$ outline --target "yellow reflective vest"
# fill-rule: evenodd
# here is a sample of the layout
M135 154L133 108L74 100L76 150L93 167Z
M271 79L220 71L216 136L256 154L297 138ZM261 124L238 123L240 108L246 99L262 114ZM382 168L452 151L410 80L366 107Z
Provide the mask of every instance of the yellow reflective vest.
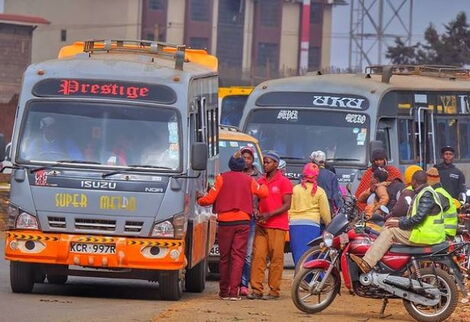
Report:
M449 207L446 212L445 210L443 213L444 226L446 234L446 235L451 236L455 236L457 231L458 220L457 213L457 208L452 197L451 196L443 187L439 187L434 189L437 193L441 194L447 199L449 203Z
M412 229L411 234L409 240L414 243L419 244L424 244L429 245L438 244L446 240L446 234L445 232L442 208L439 197L434 189L428 186L420 191L415 198L411 208L407 216L412 216L416 215L419 202L425 192L431 192L435 203L438 205L441 210L438 214L434 215L428 214L422 223L419 224Z

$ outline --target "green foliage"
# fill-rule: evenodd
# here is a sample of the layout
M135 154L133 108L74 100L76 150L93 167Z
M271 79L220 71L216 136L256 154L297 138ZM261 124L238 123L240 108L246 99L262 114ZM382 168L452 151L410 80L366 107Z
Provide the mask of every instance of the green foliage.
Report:
M461 66L470 64L470 27L465 12L460 12L454 20L444 26L446 30L440 35L431 23L424 33L425 43L423 44L419 42L411 46L406 46L404 42L399 38L395 39L395 46L387 48L386 57L390 59L393 64L419 64L448 65Z

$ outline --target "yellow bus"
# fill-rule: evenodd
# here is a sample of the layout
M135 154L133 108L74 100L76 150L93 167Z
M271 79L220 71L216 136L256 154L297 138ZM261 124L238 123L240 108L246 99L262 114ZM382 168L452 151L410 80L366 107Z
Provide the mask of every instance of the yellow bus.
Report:
M246 102L249 95L253 91L253 87L249 86L234 86L230 87L220 87L218 91L219 106L220 116L220 125L238 126L243 113L244 107Z

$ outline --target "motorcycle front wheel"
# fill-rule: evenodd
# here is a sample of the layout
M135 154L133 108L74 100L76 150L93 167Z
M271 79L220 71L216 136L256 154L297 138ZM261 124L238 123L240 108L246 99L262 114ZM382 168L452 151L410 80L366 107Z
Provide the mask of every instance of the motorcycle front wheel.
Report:
M458 291L455 283L451 276L441 269L429 267L420 269L421 279L424 283L430 284L438 288L441 293L441 300L436 306L427 306L419 304L416 304L407 300L402 300L407 311L412 317L418 321L435 322L443 321L449 317L454 311L457 305L458 299ZM412 278L416 278L416 274L414 273Z
M303 265L308 261L315 259L329 259L328 255L328 251L321 248L320 245L320 240L319 242L308 249L299 259L295 267L295 275L301 270L303 269Z
M339 276L330 273L327 277L326 274L326 269L314 268L312 269L301 269L296 275L293 282L291 292L291 296L294 303L297 308L302 311L311 314L320 312L329 306L339 292L341 283ZM318 291L314 290L325 278L326 280L323 287Z

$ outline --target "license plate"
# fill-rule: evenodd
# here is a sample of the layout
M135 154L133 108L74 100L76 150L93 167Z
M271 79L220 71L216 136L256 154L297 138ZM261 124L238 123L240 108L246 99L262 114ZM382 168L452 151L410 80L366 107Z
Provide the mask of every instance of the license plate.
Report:
M218 245L214 245L210 251L210 254L208 255L213 256L219 256L220 254L219 247Z
M115 254L116 252L116 248L115 244L104 244L84 243L71 243L70 247L70 251L76 253L100 254Z

